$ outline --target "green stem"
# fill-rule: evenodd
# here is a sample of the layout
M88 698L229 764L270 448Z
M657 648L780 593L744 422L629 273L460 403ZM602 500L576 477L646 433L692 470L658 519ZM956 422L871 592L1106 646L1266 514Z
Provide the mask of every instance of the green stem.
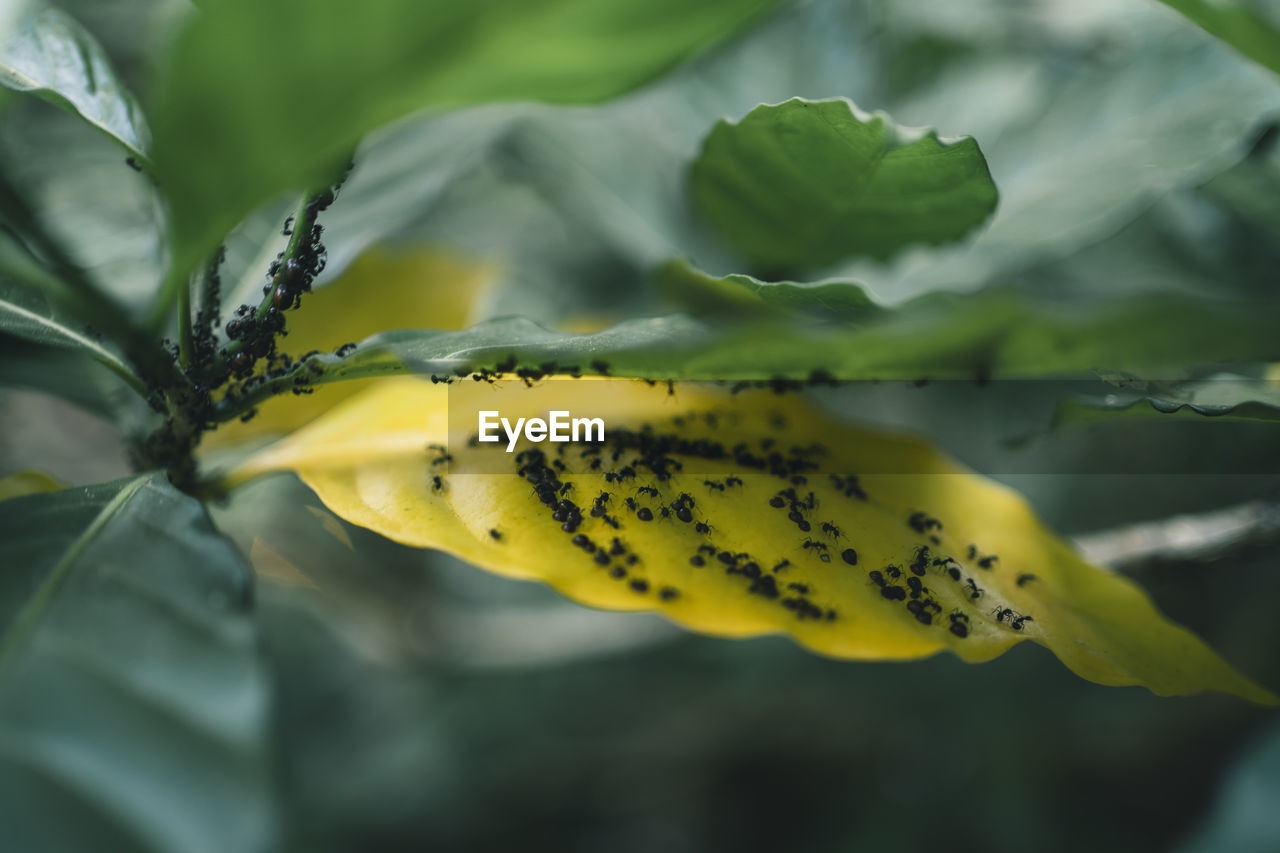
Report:
M315 356L299 361L289 373L261 382L242 394L220 400L211 414L213 420L220 423L230 421L244 414L270 398L292 392L295 388L306 387L359 379L406 375L410 370L398 359L389 356L386 360L374 361L367 359L368 353L361 353L361 363L346 366L341 361L327 365L320 359L326 356Z
M191 296L191 287L189 281L178 290L178 311L179 363L184 371L189 370L194 362L194 349L192 327Z

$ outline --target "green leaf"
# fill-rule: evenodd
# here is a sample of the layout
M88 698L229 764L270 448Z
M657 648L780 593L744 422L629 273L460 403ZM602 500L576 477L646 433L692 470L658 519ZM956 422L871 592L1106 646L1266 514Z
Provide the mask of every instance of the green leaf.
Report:
M7 335L0 335L0 387L16 387L57 395L108 421L113 422L125 432L134 431L151 412L144 402L124 385L117 376L83 353L71 349L38 345Z
M1280 382L1225 375L1194 382L1178 383L1161 387L1159 383L1138 381L1122 382L1114 392L1101 396L1077 397L1064 401L1054 413L1052 427L1113 421L1118 418L1202 417L1249 421L1280 421ZM1146 389L1152 383L1158 387Z
M533 99L569 103L601 101L648 81L708 43L758 17L772 0L712 0L708 2L555 0L533 3L511 0L447 0L426 6L412 0L371 0L354 16L346 0L224 0L193 17L172 51L155 120L157 168L174 209L178 267L185 268L214 245L249 210L281 192L331 181L364 133L414 110L500 100Z
M0 332L39 344L75 350L84 353L122 378L143 397L147 396L146 388L131 368L116 351L103 342L97 334L70 318L57 306L46 292L21 285L0 273Z
M275 836L268 749L269 695L251 612L251 574L234 547L215 532L203 508L157 475L5 501L0 519L0 691L0 841L0 848L15 850L266 850Z
M55 8L40 5L23 15L0 49L0 85L17 91L28 92L77 115L118 143L141 165L147 165L150 136L142 109L111 68L106 54L93 36L68 15Z
M995 376L1051 375L1110 367L1117 370L1176 369L1212 362L1252 363L1280 358L1280 346L1270 317L1258 302L1211 300L1189 296L1137 297L1100 305L1094 300L1051 299L1009 289L994 289L971 295L941 293L924 296L864 324L779 322L710 327L684 315L628 320L596 334L575 334L549 330L521 317L493 320L458 332L404 330L382 333L365 340L350 357L320 356L326 379L386 374L396 362L409 372L447 374L496 364L512 354L526 367L554 360L589 373L597 372L589 362L603 360L613 374L686 379L755 379L775 376L802 378L819 369L842 379L968 377L979 371ZM853 304L859 299L857 286L829 283L810 288L784 282L789 303L823 309L842 286L852 291L840 300ZM681 274L695 281L701 273L687 269Z
M844 99L812 101L796 98L778 105L760 105L738 123L722 121L712 129L691 171L692 194L699 208L744 257L768 272L819 269L855 255L883 259L914 243L939 244L958 240L984 222L996 208L998 194L982 154L973 138L941 141L934 131L901 128L882 114L866 115Z
M1255 0L1159 0L1179 12L1211 34L1225 41L1241 53L1275 72L1280 74L1280 28L1275 17L1264 10L1264 4Z

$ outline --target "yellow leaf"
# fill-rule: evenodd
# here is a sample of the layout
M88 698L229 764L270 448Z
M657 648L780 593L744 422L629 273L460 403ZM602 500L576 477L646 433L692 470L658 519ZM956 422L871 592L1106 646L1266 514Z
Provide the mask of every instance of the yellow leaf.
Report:
M0 479L0 501L32 494L59 490L65 487L61 482L42 472L33 470L25 470L11 474Z
M585 605L622 610L652 609L693 630L734 638L782 631L816 652L846 659L909 659L949 650L968 661L987 661L1023 639L1040 643L1086 679L1110 685L1140 684L1163 696L1214 689L1265 704L1277 699L1233 669L1191 633L1163 618L1136 584L1090 566L1040 524L1020 495L958 466L916 438L859 429L832 421L794 395L724 394L720 390L607 379L555 380L530 390L513 381L436 386L417 379L383 380L302 430L254 456L232 474L229 483L281 468L295 470L335 514L404 544L445 550L500 575L542 581ZM480 409L500 411L509 421L557 410L605 420L608 439L599 454L587 444L521 443L509 454L505 444L471 443ZM561 495L577 507L580 521L556 504Z
M495 266L467 260L443 250L395 250L378 246L363 253L342 275L326 287L304 297L306 310L287 313L288 333L280 345L295 357L312 349L327 351L389 329L429 328L434 329L461 329L473 322L472 309L497 277ZM205 436L204 445L207 450L266 436L284 434L304 424L377 380L359 380L320 386L301 398L288 397L268 399L250 421L224 424Z

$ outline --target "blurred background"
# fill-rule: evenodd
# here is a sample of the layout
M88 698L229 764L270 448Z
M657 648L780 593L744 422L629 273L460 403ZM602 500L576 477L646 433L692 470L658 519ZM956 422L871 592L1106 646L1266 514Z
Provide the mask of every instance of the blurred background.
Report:
M967 665L947 655L911 664L850 664L814 657L781 638L729 641L689 635L654 615L593 612L538 586L491 577L443 555L406 549L335 518L291 475L250 483L213 512L258 572L258 617L274 691L273 728L278 800L288 850L779 850L1280 850L1280 726L1275 713L1218 695L1163 700L1137 688L1105 688L1075 678L1045 650L1024 643L989 664ZM997 281L1050 293L1181 292L1252 295L1276 287L1280 239L1280 169L1267 131L1280 116L1280 84L1151 0L826 1L798 3L645 89L599 108L497 105L403 121L367 140L341 198L324 220L334 279L367 247L445 249L501 269L468 303L466 322L513 313L574 330L677 307L648 278L653 264L681 255L714 273L731 272L733 260L687 212L682 171L713 121L794 96L849 96L862 108L980 140L1003 198L995 221L970 244L840 269L892 303L940 285L966 291ZM1280 450L1272 425L1191 417L1112 418L1051 429L1058 403L1071 392L1106 393L1103 383L859 384L819 394L821 404L846 417L920 432L967 464L1021 490L1055 530L1107 551L1102 532L1245 506L1256 522L1203 548L1141 554L1116 566L1149 590L1160 608L1268 688L1280 688L1280 524ZM0 151L82 259L124 299L143 303L165 266L157 206L112 146L44 103L11 99L0 127ZM11 368L0 390L0 473L38 467L69 483L99 482L128 472L120 425L94 415L92 388L80 409L19 387L24 372ZM60 4L103 42L119 71L145 101L169 36L191 8L183 1L78 0ZM225 277L247 299L258 289L289 199L259 211L231 238ZM13 340L0 340L8 366L36 359Z

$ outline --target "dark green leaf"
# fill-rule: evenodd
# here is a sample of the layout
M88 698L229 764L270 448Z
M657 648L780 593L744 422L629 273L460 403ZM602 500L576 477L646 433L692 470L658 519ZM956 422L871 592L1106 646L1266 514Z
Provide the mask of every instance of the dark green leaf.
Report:
M1019 289L990 289L971 295L940 293L920 297L869 322L851 325L837 313L824 323L782 318L710 327L683 315L628 320L595 334L573 334L549 330L527 319L515 317L490 321L462 331L401 330L379 334L365 340L350 357L323 355L310 359L310 370L302 374L321 382L413 372L448 377L516 358L521 366L542 367L548 372L600 373L599 363L613 375L664 379L757 380L773 378L885 379L1023 377L1081 374L1103 367L1129 371L1157 371L1177 377L1198 365L1280 360L1280 342L1267 306L1254 301L1226 301L1187 296L1138 296L1100 304L1096 299L1039 298ZM823 311L837 282L811 288L787 283L789 302ZM292 387L292 376L261 384L239 402L242 406Z
M941 244L959 239L985 221L996 208L998 193L976 142L970 138L941 142L935 132L897 127L884 114L866 115L846 100L811 101L797 98L775 106L759 105L737 124L721 120L709 134L691 172L693 196L700 209L742 255L767 272L824 268L853 255L884 259L913 243Z
M193 18L172 53L156 123L158 169L174 208L179 267L185 267L210 248L250 209L282 192L332 180L361 137L374 128L419 108L459 106L483 101L533 99L560 102L598 102L647 81L711 41L759 16L772 0L711 0L692 4L681 0L551 0L535 3L518 0L445 0L425 6L414 0L370 0L354 15L346 0L223 0Z
M145 407L137 396L129 392L116 376L82 353L59 347L42 346L6 335L0 335L0 387L17 387L54 394L108 420L123 425L133 423L144 414Z
M143 396L147 396L145 388L127 363L93 331L67 316L52 300L47 292L22 285L0 274L0 332L40 344L76 350L86 354L121 377Z
M0 692L0 846L7 850L266 850L274 837L269 756L266 747L269 696L250 608L251 575L233 545L215 532L203 508L157 475L5 501L0 518Z
M1275 72L1280 74L1280 26L1275 18L1264 11L1263 3L1252 0L1160 0L1180 12L1208 32L1231 45L1241 53Z
M141 165L148 163L149 131L141 108L112 70L105 53L91 34L59 9L38 6L23 15L0 49L0 85L19 91L28 92L76 114L118 143Z
M1141 381L1123 382L1114 392L1101 396L1079 397L1064 401L1055 412L1052 427L1081 423L1108 422L1117 418L1156 418L1172 416L1219 418L1229 420L1280 421L1280 382L1225 375L1199 381L1145 388L1149 384Z

